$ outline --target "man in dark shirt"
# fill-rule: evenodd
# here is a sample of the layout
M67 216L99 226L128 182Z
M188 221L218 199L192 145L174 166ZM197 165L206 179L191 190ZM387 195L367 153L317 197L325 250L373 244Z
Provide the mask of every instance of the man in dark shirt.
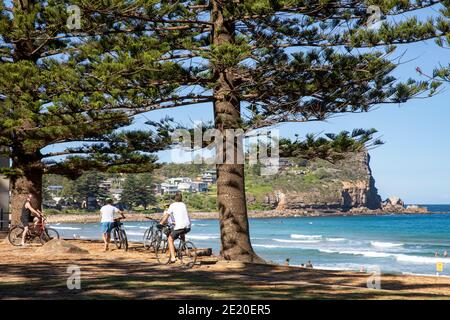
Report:
M24 231L22 237L22 246L25 246L25 239L29 229L29 223L33 223L34 217L32 216L38 217L42 217L43 213L39 210L34 208L32 204L33 196L34 195L30 194L27 197L26 201L22 209L21 219L21 223L24 228Z

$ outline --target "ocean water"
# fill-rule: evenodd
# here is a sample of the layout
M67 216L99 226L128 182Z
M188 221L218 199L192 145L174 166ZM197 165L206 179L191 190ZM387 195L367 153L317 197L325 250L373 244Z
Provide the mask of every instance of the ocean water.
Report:
M291 265L299 265L311 261L315 268L342 270L355 270L378 271L382 273L427 274L432 275L436 274L436 262L444 262L444 271L439 274L450 276L450 257L443 257L443 253L446 249L450 255L450 214L412 215L401 215L394 214L381 216L304 217L255 219L250 219L250 228L252 244L256 252L265 259L281 264L289 257ZM220 251L219 223L215 220L193 220L192 232L187 235L198 247L211 247L216 254ZM77 237L91 239L101 239L100 223L76 224L61 223L52 225L65 238ZM124 222L128 237L132 241L140 241L149 222ZM428 206L432 212L450 212L450 205ZM439 256L434 256L437 251Z

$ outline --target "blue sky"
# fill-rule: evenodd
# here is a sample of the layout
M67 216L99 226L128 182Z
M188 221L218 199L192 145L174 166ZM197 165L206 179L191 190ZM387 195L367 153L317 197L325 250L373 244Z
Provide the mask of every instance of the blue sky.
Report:
M450 134L450 84L446 84L441 93L433 97L425 99L413 100L401 105L380 105L377 110L364 114L349 114L320 123L316 122L303 124L286 124L278 127L282 136L293 137L297 133L304 137L307 133L336 132L358 128L376 128L386 144L371 151L371 165L376 184L382 197L399 196L408 203L429 204L439 204L450 203L450 150L449 146ZM450 49L439 48L433 41L398 46L397 56L404 52L403 63L392 73L401 80L411 78L422 78L415 70L419 66L426 74L432 74L432 70L439 65L448 65L450 61ZM139 116L132 127L139 128L147 119L158 120L168 115L185 124L195 121L208 121L213 118L212 104L202 104L152 112ZM160 153L161 161L169 161L169 152ZM436 8L429 8L421 17L435 13ZM50 148L60 148L63 146L54 146Z
M376 128L386 144L371 151L371 166L380 195L384 198L395 195L400 197L408 203L430 204L434 203L439 204L450 203L450 87L449 85L443 87L438 95L425 99L411 100L401 105L380 105L376 110L363 114L353 114L343 115L320 123L292 124L279 125L281 136L293 137L296 132L302 136L308 133L335 132L357 128ZM411 77L421 78L414 68L419 67L427 74L432 74L432 70L440 64L447 65L450 61L450 50L440 48L431 41L402 46L397 49L397 53L404 53L403 59L404 63L399 66L393 74L401 80L405 80ZM186 123L193 121L207 121L212 119L212 104L203 104L162 111L156 111L146 114L145 117L156 120L168 115L179 121ZM168 161L169 157L167 152L160 154L162 161ZM139 116L136 122L137 126L145 120L144 116Z

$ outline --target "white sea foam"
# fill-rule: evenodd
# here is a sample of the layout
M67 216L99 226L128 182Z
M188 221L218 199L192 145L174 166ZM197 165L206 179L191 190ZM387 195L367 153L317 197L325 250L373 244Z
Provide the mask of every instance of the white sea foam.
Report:
M273 241L285 243L306 243L304 244L313 243L318 243L321 241L319 240L294 240L278 239L272 239Z
M397 261L402 262L407 262L419 264L434 264L438 262L443 262L441 263L449 264L450 262L450 258L434 257L415 256L402 254L396 254L395 256Z
M272 248L289 248L289 247L277 245L270 245L256 244L251 245L254 247Z
M350 250L339 250L323 249L319 249L320 252L329 253L345 254L352 255L361 255L366 257L379 258L383 258L393 256L393 254L386 253L382 252L372 251Z
M50 227L55 229L62 230L80 230L83 228L69 227L63 227L53 226L53 225Z
M322 249L318 249L320 252L327 253L345 254L352 255L361 255L365 257L374 258L386 258L391 257L395 259L399 262L405 262L419 264L434 264L438 262L441 262L446 264L450 264L450 258L436 257L417 256L413 255L399 254L390 253L375 251L350 250L340 250Z
M127 233L126 231L127 235L136 236L142 236L145 234L140 232L135 232L127 231Z
M335 265L331 266L318 265L314 265L315 270L316 269L324 270L328 270L335 271L333 270L340 271L353 271L357 269L350 267L339 266Z
M205 227L210 225L208 224L194 223L196 224L192 224L192 226L196 226Z
M125 228L139 228L139 226L129 225L125 225Z
M386 242L376 241L372 241L370 242L373 247L386 248L390 248L399 247L403 246L403 243L394 243Z
M320 239L323 237L320 235L309 235L295 234L291 234L290 237L296 239Z
M335 242L339 242L346 241L346 239L344 238L326 238L326 241Z
M193 235L187 234L187 238L192 239L201 240L218 239L219 239L219 236L217 235Z

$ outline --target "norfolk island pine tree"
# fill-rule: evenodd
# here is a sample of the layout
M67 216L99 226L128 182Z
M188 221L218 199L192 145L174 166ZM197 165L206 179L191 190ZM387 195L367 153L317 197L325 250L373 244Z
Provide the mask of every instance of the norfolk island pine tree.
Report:
M68 17L67 4L62 1L1 1L0 9L0 154L11 159L12 168L2 168L0 173L10 178L12 224L18 223L22 206L28 193L34 193L37 207L42 203L42 175L49 173L64 175L70 178L78 178L84 171L93 170L108 172L151 172L157 165L154 153L167 147L170 142L167 120L151 123L153 130L116 130L130 124L134 115L143 110L131 103L127 95L137 99L132 87L118 91L107 83L122 84L114 73L116 65L103 55L109 49L101 47L108 42L107 36L86 38L61 35L68 30L66 23ZM164 98L165 86L140 91L145 94ZM97 34L96 21L85 28L92 34ZM164 78L164 76L146 73L146 77Z
M167 85L164 98L143 94L137 99L128 95L124 105L144 107L148 110L178 107L207 101L213 104L216 128L225 133L227 129L254 129L285 122L319 121L339 113L368 111L372 106L382 103L402 103L427 89L427 84L413 81L398 83L389 74L396 66L386 58L395 50L391 45L413 42L440 36L448 32L448 20L420 22L412 18L395 25L385 24L377 30L368 30L363 27L366 17L367 3L326 1L307 3L300 1L131 1L112 0L94 4L87 1L70 1L81 9L83 30L61 34L60 38L100 35L117 44L111 51L119 76L128 76L122 89L127 88L132 82L135 93L146 89L151 85ZM250 243L244 186L243 164L218 164L218 198L222 246L221 253L224 258L246 261L261 261L254 253ZM387 16L416 10L441 3L429 2L382 1L377 4ZM170 75L162 80L143 76L165 67ZM160 56L138 55L136 49L154 52L156 38ZM355 52L352 48L368 48L386 46L387 50L368 50L364 53ZM177 88L185 89L194 86L201 89L182 95ZM205 61L201 66L191 67L194 59ZM122 86L108 82L116 89Z

